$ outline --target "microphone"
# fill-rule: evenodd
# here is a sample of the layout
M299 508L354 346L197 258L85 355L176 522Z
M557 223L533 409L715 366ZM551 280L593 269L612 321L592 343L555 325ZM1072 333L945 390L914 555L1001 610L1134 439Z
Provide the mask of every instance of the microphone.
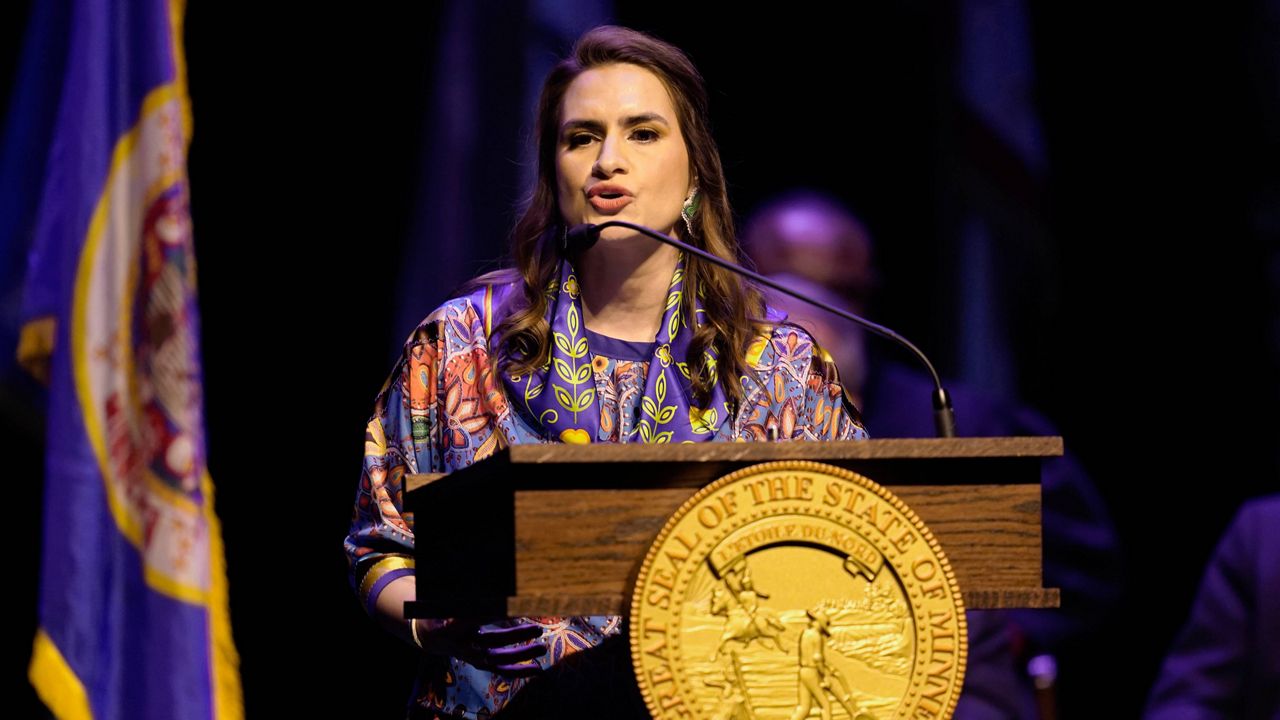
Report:
M626 227L743 276L761 285L771 288L855 323L880 336L897 343L911 352L927 369L935 384L931 399L933 409L935 430L938 437L955 437L955 419L950 395L943 387L937 371L924 353L913 343L894 331L847 311L809 297L761 275L679 240L638 224L617 220L596 224L579 224L565 230L561 244L561 252L568 255L588 249L597 243L601 230L610 227Z
M562 236L561 253L566 256L591 248L598 240L601 227L587 223L567 228Z

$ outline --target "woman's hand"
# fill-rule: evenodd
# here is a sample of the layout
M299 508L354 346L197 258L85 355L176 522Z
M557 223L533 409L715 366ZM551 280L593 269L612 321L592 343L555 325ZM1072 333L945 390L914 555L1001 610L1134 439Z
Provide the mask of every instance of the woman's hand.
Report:
M424 651L433 654L455 657L476 667L488 671L516 677L529 676L541 671L535 660L546 653L546 648L540 641L542 627L532 623L524 623L502 628L484 627L485 622L457 619L413 619L417 640Z

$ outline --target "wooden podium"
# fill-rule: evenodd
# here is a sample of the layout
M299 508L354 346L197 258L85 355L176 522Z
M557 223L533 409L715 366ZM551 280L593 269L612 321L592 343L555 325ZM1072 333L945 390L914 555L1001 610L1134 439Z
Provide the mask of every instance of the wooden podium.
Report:
M415 617L627 615L633 584L647 550L669 516L706 483L743 467L772 461L811 460L855 471L886 487L910 507L933 532L954 569L968 609L1058 607L1058 589L1042 587L1040 462L1063 454L1061 437L897 439L840 442L710 443L675 445L516 445L463 470L446 475L415 475L408 478L406 507L414 516L418 577L430 577L406 612Z

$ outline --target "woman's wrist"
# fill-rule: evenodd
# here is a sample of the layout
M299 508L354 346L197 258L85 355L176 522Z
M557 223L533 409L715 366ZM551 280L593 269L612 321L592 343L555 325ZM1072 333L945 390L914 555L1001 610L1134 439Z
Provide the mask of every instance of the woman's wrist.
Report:
M442 637L439 631L453 624L453 619L423 618L407 618L408 623L409 635L415 645L425 652L439 652L448 650L448 641Z
M416 600L416 585L413 576L403 576L395 579L382 588L374 600L373 616L380 626L407 643L415 643L411 632L413 628L405 614L406 603ZM425 643L427 628L418 626L418 635Z

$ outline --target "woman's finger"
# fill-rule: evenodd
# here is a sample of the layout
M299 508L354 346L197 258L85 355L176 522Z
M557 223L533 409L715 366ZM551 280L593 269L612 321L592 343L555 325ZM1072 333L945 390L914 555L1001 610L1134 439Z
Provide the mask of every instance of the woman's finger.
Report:
M492 661L510 663L534 659L546 654L547 648L539 642L534 641L523 644L492 649L488 650L487 654Z
M543 630L541 626L531 623L522 623L516 626L499 628L480 628L475 634L475 640L478 647L487 648L492 648L522 644L538 638L542 635Z
M524 662L523 663L496 665L493 669L502 674L513 677L526 677L538 674L542 669L536 662Z

